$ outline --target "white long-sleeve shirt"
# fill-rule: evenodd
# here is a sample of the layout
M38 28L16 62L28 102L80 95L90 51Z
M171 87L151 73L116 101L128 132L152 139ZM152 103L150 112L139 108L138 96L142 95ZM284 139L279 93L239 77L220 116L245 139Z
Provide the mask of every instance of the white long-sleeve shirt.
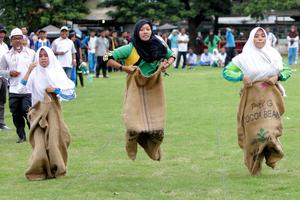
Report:
M30 64L34 62L35 52L31 49L27 47L23 47L22 51L20 52L15 51L14 48L13 48L5 54L3 55L1 60L0 63L0 75L9 78L9 86L10 84L9 91L11 93L20 94L24 94L29 93L29 92L25 90L21 92L18 89L19 82L20 82L25 75L27 71ZM9 74L11 70L15 70L19 72L21 73L16 77L10 77Z
M185 34L183 35L180 33L177 37L178 47L178 51L181 52L187 52L188 50L188 48L189 36Z
M200 61L203 62L212 62L212 55L210 53L204 54L206 53L202 53L201 56Z
M276 45L277 39L275 35L271 32L268 32L267 35L267 42L273 47L277 46Z
M299 46L299 36L295 37L296 38L292 38L288 36L287 35L288 44L288 48L298 48Z

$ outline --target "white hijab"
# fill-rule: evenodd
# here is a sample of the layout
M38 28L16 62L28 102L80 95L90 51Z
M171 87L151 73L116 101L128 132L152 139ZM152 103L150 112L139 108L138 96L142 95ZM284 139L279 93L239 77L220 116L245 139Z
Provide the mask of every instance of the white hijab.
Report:
M75 86L74 82L69 79L60 64L53 52L49 47L45 46L39 48L37 52L36 51L35 61L37 65L33 70L30 75L27 83L27 87L32 94L32 105L39 101L43 101L46 91L46 87L50 86L61 89L62 92L67 95L75 94ZM39 62L39 55L41 48L45 50L48 56L49 60L49 65L46 67L42 67Z
M278 51L274 48L267 42L263 48L259 49L254 44L254 37L257 31L260 29L263 31L267 40L267 35L264 29L260 27L255 27L250 33L248 40L243 48L242 53L237 56L233 58L232 62L240 68L245 76L249 76L252 81L263 80L272 77L270 76L278 75L283 68L282 58Z
M220 55L218 49L214 48L216 49L213 49L212 57L212 61L218 61L220 59Z

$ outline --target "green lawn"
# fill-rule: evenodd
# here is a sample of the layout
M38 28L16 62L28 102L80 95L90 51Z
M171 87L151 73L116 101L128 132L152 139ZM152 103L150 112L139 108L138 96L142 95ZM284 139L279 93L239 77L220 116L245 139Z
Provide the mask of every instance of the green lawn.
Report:
M199 67L195 70L169 70L170 77L164 77L167 96L167 120L165 140L162 145L163 157L162 162L155 162L149 159L140 148L136 161L132 161L127 158L124 145L124 128L121 118L122 102L125 83L125 73L113 73L109 79L95 79L91 82L86 82L86 87L77 89L78 98L74 101L63 103L65 121L69 125L72 140L69 152L68 172L67 177L45 181L29 182L24 175L30 154L31 148L28 142L24 144L16 144L17 137L14 130L7 132L0 132L0 199L10 200L15 199L29 200L36 199L70 199L74 200L89 199L142 199L171 199L185 200L190 199L235 199L239 200L278 199L300 199L300 140L298 135L300 131L300 91L299 86L300 82L299 71L293 71L293 77L284 84L287 90L286 107L286 112L284 116L284 131L281 140L285 153L284 159L279 162L275 170L270 169L264 164L261 177L251 177L243 163L243 152L238 148L236 133L236 113L239 100L238 93L242 83L228 83L220 75L221 69L205 67ZM10 112L6 109L6 120L9 126L13 127Z

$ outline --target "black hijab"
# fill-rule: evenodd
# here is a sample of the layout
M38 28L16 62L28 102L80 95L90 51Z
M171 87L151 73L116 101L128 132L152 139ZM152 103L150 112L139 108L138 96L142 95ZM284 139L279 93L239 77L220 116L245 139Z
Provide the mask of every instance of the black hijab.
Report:
M214 32L211 36L209 33L209 40L211 44L212 45L213 45L214 37ZM213 30L210 30L210 32L213 32Z
M141 19L143 20L140 20L135 24L133 36L131 41L133 45L136 49L140 57L147 62L150 63L154 61L160 60L165 57L167 52L167 48L160 39L156 37L153 33L152 24L149 20L145 19ZM149 40L147 41L142 41L139 36L139 32L141 28L144 24L149 24L151 28L152 32L152 33Z

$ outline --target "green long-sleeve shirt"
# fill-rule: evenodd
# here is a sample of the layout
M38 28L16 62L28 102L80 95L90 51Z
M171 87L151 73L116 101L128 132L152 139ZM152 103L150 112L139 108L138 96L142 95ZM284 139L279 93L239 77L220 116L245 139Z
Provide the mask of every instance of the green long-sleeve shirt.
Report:
M243 72L237 66L231 62L225 67L222 73L223 76L226 80L234 82L242 81L244 76ZM291 75L291 70L289 66L285 64L284 63L283 68L278 75L278 80L281 81L286 81Z
M111 52L112 57L113 57L115 61L122 60L123 63L125 63L125 61L131 54L134 48L133 44L131 43L129 43L129 44L116 49L115 50ZM138 64L138 65L143 75L147 77L148 76L152 75L157 69L159 66L161 62L160 60L157 60L151 63L149 63L147 62L142 59L141 58ZM172 51L168 48L167 50L166 59L167 59L173 56L174 57L175 57ZM138 58L137 60L139 60ZM135 64L134 62L133 64Z
M215 35L214 36L212 43L209 39L209 36L206 37L204 41L204 43L207 47L208 45L209 52L212 53L213 53L213 49L217 48L218 43L222 40L221 39L219 36Z

